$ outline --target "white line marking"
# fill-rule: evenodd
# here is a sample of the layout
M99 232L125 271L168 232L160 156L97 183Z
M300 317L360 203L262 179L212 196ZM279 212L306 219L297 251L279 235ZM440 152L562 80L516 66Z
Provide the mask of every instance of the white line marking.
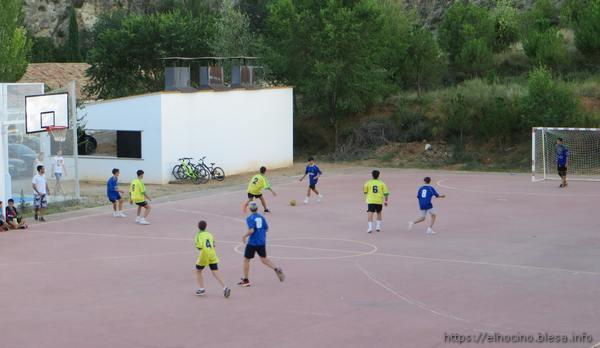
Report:
M463 188L442 184L449 179L443 179L438 181L437 180L437 185L443 188L458 191L478 193L500 195L512 195L531 196L554 197L600 197L600 194L576 194L562 193L558 194L548 193L519 192L508 192L494 191L482 190Z
M87 261L105 261L127 259L135 258L156 257L169 256L176 255L193 254L193 251L187 251L172 252L160 253L139 254L133 255L109 256L101 256L85 258L81 258L65 260L55 261L37 261L17 263L0 263L0 267L5 266L14 266L37 265L43 265L58 264L78 262Z

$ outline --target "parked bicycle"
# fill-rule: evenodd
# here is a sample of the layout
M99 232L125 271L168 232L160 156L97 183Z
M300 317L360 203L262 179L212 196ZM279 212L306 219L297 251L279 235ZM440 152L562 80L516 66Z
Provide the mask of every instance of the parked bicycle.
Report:
M173 176L178 180L184 180L189 179L195 183L206 183L209 179L209 175L206 169L194 165L191 161L194 158L179 158L178 160L181 162L173 167L172 172Z
M199 170L203 170L208 174L207 178L213 179L219 181L223 181L225 178L225 174L224 170L220 167L214 167L215 163L210 163L210 167L206 165L204 161L206 157L207 156L205 156L201 158L196 166Z

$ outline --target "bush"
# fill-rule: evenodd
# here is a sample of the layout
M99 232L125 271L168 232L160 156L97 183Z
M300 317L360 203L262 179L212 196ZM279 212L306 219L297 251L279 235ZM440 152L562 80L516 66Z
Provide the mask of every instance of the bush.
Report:
M396 140L402 142L412 142L430 139L432 135L432 129L430 123L423 113L409 110L406 104L401 101L398 105L398 109L393 117L397 134Z
M547 68L543 67L538 67L530 73L528 81L528 89L527 93L521 100L521 110L523 122L527 127L542 126L577 126L582 121L579 112L579 102L561 81L555 81Z
M496 8L492 11L491 16L494 23L494 28L495 36L493 44L493 48L495 52L500 52L508 48L512 44L518 41L519 23L517 10L509 0L501 0L497 2Z
M600 0L590 0L586 3L582 4L573 21L573 27L575 35L575 43L578 50L582 52L585 56L596 58L600 57Z

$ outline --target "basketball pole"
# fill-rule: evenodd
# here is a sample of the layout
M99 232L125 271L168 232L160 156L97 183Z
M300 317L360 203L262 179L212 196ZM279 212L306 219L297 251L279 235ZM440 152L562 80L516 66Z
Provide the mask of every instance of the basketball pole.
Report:
M71 119L70 123L71 123L73 147L73 154L75 182L75 196L78 201L81 198L80 193L79 172L78 149L78 137L77 104L76 85L76 81L74 80L69 83L69 94L71 95L70 102Z

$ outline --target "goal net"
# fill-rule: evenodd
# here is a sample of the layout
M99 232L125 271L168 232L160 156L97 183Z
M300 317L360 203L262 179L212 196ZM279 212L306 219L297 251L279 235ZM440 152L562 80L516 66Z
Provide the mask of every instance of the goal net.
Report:
M600 181L600 128L560 128L536 127L532 129L532 181L551 180L559 180L557 168L557 156L556 151L558 138L562 138L563 144L569 151L567 176L569 180L579 180Z

